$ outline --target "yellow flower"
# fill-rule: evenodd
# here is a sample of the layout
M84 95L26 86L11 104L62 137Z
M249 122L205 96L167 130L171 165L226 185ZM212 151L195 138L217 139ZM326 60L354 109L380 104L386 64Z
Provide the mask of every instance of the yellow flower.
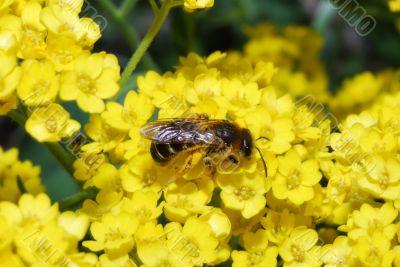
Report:
M0 252L0 260L4 266L25 267L23 266L26 266L20 257L12 252L12 251L5 250L5 251Z
M94 142L88 144L83 146L82 150L90 154L104 152L102 151L112 153L117 146L124 141L126 137L126 133L117 130L107 125L102 119L100 115L96 114L92 114L89 118L89 122L85 126L85 132ZM123 155L120 157L123 158Z
M214 0L185 0L184 2L184 6L185 10L189 11L193 11L199 9L211 8L214 4Z
M92 184L98 188L101 189L105 189L115 191L120 191L121 189L121 182L118 171L115 166L109 163L105 162L98 167L96 173L92 178Z
M140 224L144 224L148 222L156 222L156 220L162 213L162 209L164 204L162 201L158 206L157 204L159 197L156 192L150 191L145 192L143 191L135 191L130 198L125 198L121 209L134 216L138 219Z
M347 236L338 236L332 244L328 244L322 247L321 252L321 259L325 265L323 266L330 267L336 267L355 266L356 262L352 246L350 245Z
M230 112L240 117L244 115L248 110L253 108L259 104L261 100L261 96L262 92L258 86L257 82L251 82L244 84L238 79L234 79L230 80L226 79L222 79L222 93L223 97L219 101L219 105L224 107Z
M144 264L143 266L153 267L154 266L162 266L191 267L190 263L187 263L184 258L179 258L174 249L169 247L168 246L168 242L176 242L175 245L184 240L167 240L167 236L168 232L165 232L161 224L147 223L138 228L135 238L137 247L137 253L140 259Z
M293 228L297 227L296 220L296 215L291 213L290 213L288 209L285 209L281 212L277 212L273 210L268 211L266 217L262 218L261 221L262 226L266 229L267 238L272 242L279 245L284 241Z
M4 12L8 10L11 5L12 3L13 5L14 0L3 0L1 1L0 2L0 15Z
M365 109L369 105L375 100L378 94L383 88L381 80L370 72L364 72L353 77L345 80L342 86L338 91L336 95L329 103L329 107L333 112L335 116L342 118L346 115L352 113L358 113Z
M114 257L113 255L105 254L101 254L99 258L99 265L103 267L135 267L137 266L135 262L130 258L128 254L118 257Z
M40 142L59 142L62 138L71 136L80 129L80 125L77 121L70 119L70 115L61 105L57 104L50 104L49 106L41 107L35 110L31 115L27 121L25 126L26 130L29 134Z
M347 224L348 225L343 225L338 228L341 231L349 232L348 233L349 238L353 240L358 240L361 236L369 237L376 233L384 237L389 241L393 239L399 226L393 223L398 215L398 211L394 209L391 203L386 203L380 208L374 208L367 204L363 204L359 210L355 210L349 218Z
M78 266L87 267L95 266L98 261L98 258L96 254L90 253L79 252L79 253L70 254L69 253L68 258L70 261Z
M314 230L303 227L297 227L291 231L290 235L286 239L279 248L279 254L282 258L284 262L284 266L320 266L320 254L319 248L316 244L318 240L318 234Z
M40 15L42 10L42 7L40 3L34 1L24 2L24 4L18 12L18 16L8 16L7 19L8 25L8 29L13 33L15 37L19 42L18 49L17 53L18 57L25 59L40 59L44 57L46 48L46 39L47 35L46 28L42 23L40 19Z
M101 221L92 223L90 230L93 237L96 241L84 241L82 245L95 252L103 250L109 255L114 258L125 254L129 252L133 247L134 242L133 238L133 234L135 233L138 226L138 220L134 217L126 213L121 213L115 216L107 212L103 217Z
M17 65L17 61L15 56L10 55L0 50L0 62L2 62L2 67L0 70L0 101L4 100L10 97L15 90L17 86L20 79L21 74L21 70Z
M13 95L9 97L2 100L0 100L0 114L1 116L5 115L11 111L12 110L17 108L18 102L17 97Z
M388 0L388 4L391 11L394 12L399 12L400 10L400 1L398 0Z
M211 228L214 234L217 239L222 240L226 238L230 235L231 231L231 223L229 219L225 213L221 210L217 208L214 208L202 214L199 218L199 219L207 222Z
M294 129L295 135L299 138L303 140L307 141L311 139L319 139L321 135L321 131L322 130L317 127L313 126L316 118L314 114L310 111L306 105L302 105L297 107L293 116L293 121L295 126Z
M22 162L18 161L18 150L14 148L7 151L3 151L0 147L0 161L2 162L0 166L0 200L4 200L9 201L16 203L21 195L22 194L21 190L25 190L27 192L31 194L36 195L44 191L44 187L41 182L40 177L40 168L32 165L31 161L26 161Z
M207 263L213 262L217 257L216 249L218 245L218 240L215 238L210 226L205 222L193 216L188 218L183 227L179 224L175 222L172 222L166 225L164 229L168 240L168 248L179 258L190 266L202 266Z
M55 220L58 215L58 204L52 205L49 198L46 194L42 193L35 197L29 194L22 195L18 202L18 206L10 202L0 202L0 216L3 216L11 225L18 226L28 226L32 228L38 227L37 228L44 226L50 222Z
M257 214L265 207L266 199L264 195L268 190L265 178L262 174L256 173L248 174L244 172L238 172L240 173L222 174L217 176L217 183L222 190L221 193L221 198L225 206L229 208L241 211L244 218L249 219Z
M279 159L279 172L276 177L272 182L272 190L276 198L281 199L287 199L297 205L301 204L312 199L314 195L314 191L313 187L318 183L322 176L319 170L318 161L310 159L303 162L298 153L294 150L290 150L287 154Z
M364 191L368 192L377 197L389 200L397 200L400 196L400 163L398 159L393 157L383 158L385 157L374 157L372 160L373 164L373 168L364 176L362 176L357 180L359 185Z
M394 246L390 252L388 253L387 258L388 261L392 261L394 263L388 263L391 264L394 266L399 266L400 264L400 245L396 245L398 246Z
M242 235L241 238L241 242L246 250L246 251L251 252L255 252L264 251L268 246L268 236L267 231L263 229L258 229L255 233L251 232L247 232Z
M269 247L263 251L259 252L253 252L253 253L245 251L233 251L231 256L233 261L232 267L259 267L268 266L272 267L277 266L278 247Z
M20 98L24 105L34 108L41 106L47 105L55 101L58 93L59 87L59 76L56 74L54 66L50 61L25 60L22 64L21 80L18 85L17 89L18 97Z
M186 98L189 103L196 105L205 100L212 98L219 98L221 95L222 81L215 77L217 75L207 74L199 74L194 80L192 86L189 87L186 94Z
M327 78L325 70L320 58L320 54L323 47L323 40L320 35L313 30L309 28L301 26L287 26L281 30L270 24L260 24L253 28L248 28L247 32L251 37L244 47L244 55L254 62L264 61L265 62L270 62L279 67L279 70L270 83L276 88L278 95L282 95L289 92L294 97L302 96L310 94L316 98L318 102L326 102L329 96Z
M213 189L214 191L214 183L207 177L186 182L176 182L170 185L167 189L164 195L166 201L164 209L164 214L169 220L182 223L186 221L190 216L197 214L201 214L211 209L211 207L206 205L211 201Z
M16 229L15 226L14 226L6 219L4 214L0 215L0 251L5 251L10 249L13 241L13 236Z
M376 233L371 236L367 237L368 236L363 236L359 238L356 242L357 242L353 247L354 254L358 257L363 266L386 266L382 264L386 261L385 257L390 257L390 246L391 246L390 242L383 234ZM391 265L386 265L387 266Z
M170 171L166 170L161 167L156 165L150 155L148 153L144 154L141 154L124 164L123 164L119 170L121 178L122 186L126 192L134 192L140 190L151 190L155 192L159 192L164 186L168 181L168 177L174 174Z
M73 1L67 0L49 0L48 2L48 6L57 5L63 9L66 9L74 13L79 14L81 11L84 1L82 0L77 0Z
M116 148L117 151L118 149L118 154L122 156L121 160L126 160L124 161L130 162L130 159L137 158L141 158L141 157L143 153L148 153L151 141L142 137L140 133L140 127L135 126L130 129L129 134L129 139L118 144Z
M101 113L105 107L103 100L110 98L116 94L119 89L118 81L120 76L117 58L111 54L107 54L103 52L94 54L84 53L77 57L74 62L74 67L72 71L64 72L61 77L60 97L64 100L76 100L79 107L83 110L90 113Z
M91 154L84 153L80 153L78 159L74 161L73 165L74 169L74 171L73 175L77 180L82 181L86 181L85 185L84 183L84 188L90 184L90 185L94 184L91 178L96 174L97 174L98 169L105 161L105 157L104 155L95 153Z
M127 132L132 129L139 132L136 126L141 126L148 121L148 119L153 115L154 108L150 100L146 96L142 94L138 94L134 91L129 91L125 98L123 106L116 102L108 102L106 106L106 110L101 115L103 120L109 125L114 128L123 132Z
M265 90L262 97L261 104L254 110L246 114L244 119L248 127L252 132L254 137L257 138L261 136L267 138L267 140L263 139L262 142L260 140L260 146L263 150L270 151L276 154L280 154L286 152L291 147L290 143L294 140L295 136L293 130L293 122L292 118L293 110L293 104L291 98L287 95L283 97L277 98L275 92L269 90Z
M113 191L105 190L101 190L96 196L96 200L86 199L83 203L82 209L79 211L85 213L90 217L91 221L97 221L101 219L103 215L108 214L115 214L120 212L122 203L122 193Z
M45 53L46 58L54 64L55 70L59 72L72 70L74 66L74 61L76 57L82 53L82 48L77 44L75 40L70 37L66 36L57 36L51 35L47 37L47 42L46 55Z
M49 32L55 35L69 35L73 37L77 41L81 40L84 34L86 29L81 25L80 20L76 12L70 8L63 8L58 5L51 5L42 9L41 16L41 22L45 25Z
M58 218L58 225L63 228L63 229L65 233L65 239L72 240L71 244L72 243L76 242L84 238L89 227L89 218L87 215L83 214L78 214L71 211L66 211L61 214ZM72 249L74 249L73 246Z

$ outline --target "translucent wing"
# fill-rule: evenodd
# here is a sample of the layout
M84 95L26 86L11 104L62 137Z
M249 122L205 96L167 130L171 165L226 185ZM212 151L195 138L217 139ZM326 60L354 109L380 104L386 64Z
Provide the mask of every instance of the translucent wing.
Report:
M195 119L162 119L147 124L141 128L141 133L143 137L159 143L173 144L174 143L185 143L201 145L201 144L216 145L221 145L223 140L214 134L213 127L219 123L224 122L224 120Z

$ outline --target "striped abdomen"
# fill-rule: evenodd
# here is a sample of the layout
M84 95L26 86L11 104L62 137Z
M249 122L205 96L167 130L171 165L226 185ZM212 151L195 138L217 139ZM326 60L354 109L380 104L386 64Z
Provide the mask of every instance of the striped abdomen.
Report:
M194 144L181 144L177 143L173 144L168 144L158 143L152 142L150 150L152 157L156 162L161 163L165 163L169 161L171 159L178 153L183 151L190 147L194 146Z

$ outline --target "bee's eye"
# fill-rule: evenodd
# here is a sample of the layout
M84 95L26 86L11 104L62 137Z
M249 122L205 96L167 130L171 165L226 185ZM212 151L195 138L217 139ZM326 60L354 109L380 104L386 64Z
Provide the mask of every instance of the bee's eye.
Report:
M230 155L229 157L228 155L228 159L231 163L235 164L238 164L239 162L239 161L234 155Z

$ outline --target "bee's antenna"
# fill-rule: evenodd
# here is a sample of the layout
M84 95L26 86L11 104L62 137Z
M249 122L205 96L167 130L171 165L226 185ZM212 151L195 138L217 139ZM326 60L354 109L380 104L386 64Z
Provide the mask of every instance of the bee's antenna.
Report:
M261 151L256 145L255 147L257 150L261 158L263 165L265 173L266 178L268 175L267 167L263 156ZM263 139L266 140L270 141L270 139L264 136L261 136L257 138L256 141Z
M260 149L256 146L255 147L257 150L261 158L263 165L265 173L265 176L268 177L268 173L266 164L264 158Z
M255 140L257 141L263 139L270 141L270 139L264 136L260 136L260 137Z

